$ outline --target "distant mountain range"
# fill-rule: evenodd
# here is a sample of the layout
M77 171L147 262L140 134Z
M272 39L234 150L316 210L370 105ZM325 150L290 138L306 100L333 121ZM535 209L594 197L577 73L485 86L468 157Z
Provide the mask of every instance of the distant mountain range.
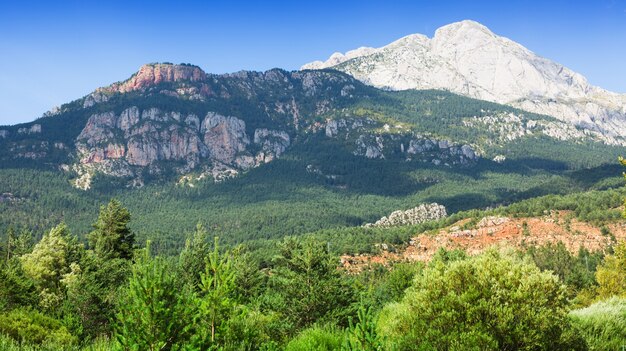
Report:
M365 83L380 88L394 90L417 89L442 89L466 96L513 106L531 112L553 116L601 137L608 143L624 145L626 134L626 95L614 93L589 84L585 77L559 64L537 55L514 41L494 34L486 27L476 22L467 20L440 27L432 38L419 34L409 35L381 48L363 47L343 54L335 53L325 62L317 61L304 65L301 69L316 69L331 68L345 72Z

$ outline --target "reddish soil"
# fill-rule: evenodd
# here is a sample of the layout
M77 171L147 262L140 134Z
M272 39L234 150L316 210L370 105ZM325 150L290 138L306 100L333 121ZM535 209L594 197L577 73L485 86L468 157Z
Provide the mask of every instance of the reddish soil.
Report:
M472 255L478 254L491 247L505 247L520 248L532 246L541 246L551 243L563 242L566 247L570 252L575 253L582 247L592 251L605 250L611 242L611 235L603 235L599 226L577 220L567 211L553 211L548 215L540 217L519 218L505 217L485 217L476 224L470 226L469 219L462 220L449 227L441 229L436 232L425 233L414 237L404 251L396 253L384 251L377 255L342 256L342 263L345 269L351 272L358 272L366 266L376 263L386 265L391 262L408 261L429 261L438 249L443 248L450 250L455 249L461 249ZM624 240L626 236L626 220L606 225L610 233L618 240Z

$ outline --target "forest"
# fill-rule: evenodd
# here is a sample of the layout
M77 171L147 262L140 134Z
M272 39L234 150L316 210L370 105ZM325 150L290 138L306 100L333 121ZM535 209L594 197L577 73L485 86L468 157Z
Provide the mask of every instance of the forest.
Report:
M118 199L100 206L88 232L75 234L62 222L51 227L37 240L28 229L7 228L0 250L0 348L4 350L498 350L616 350L623 346L626 335L626 243L616 241L608 251L570 253L561 243L518 250L490 250L472 257L462 251L440 250L430 262L398 262L388 266L374 265L356 275L339 268L339 254L351 251L375 252L375 243L386 242L402 245L412 235L445 226L464 218L476 218L495 213L517 216L539 215L553 209L567 209L588 222L607 223L622 219L619 208L625 195L623 189L607 189L567 195L548 195L493 209L458 212L442 220L411 227L326 229L303 235L227 244L219 238L220 230L199 223L187 233L183 247L177 252L159 252L150 240L140 242L130 226L134 217Z

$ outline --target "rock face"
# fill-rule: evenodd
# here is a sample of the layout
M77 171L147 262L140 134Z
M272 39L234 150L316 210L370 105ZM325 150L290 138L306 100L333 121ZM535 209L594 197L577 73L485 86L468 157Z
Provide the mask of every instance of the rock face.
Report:
M201 130L204 142L210 151L211 157L223 163L232 163L238 153L245 151L250 142L245 130L245 122L237 118L222 116L213 112L209 112L202 123Z
M467 96L509 105L533 112L552 116L582 128L596 132L609 138L623 140L626 135L626 95L614 93L590 85L584 77L559 64L539 56L522 46L506 38L498 36L482 25L472 21L463 21L439 28L432 39L420 34L409 35L381 48L362 48L343 54L335 53L325 62L318 61L304 65L301 69L312 69L333 68L350 74L367 84L382 88L395 90L416 89L443 89Z
M386 159L385 154L392 155L402 155L406 161L416 160L422 162L432 163L436 165L468 165L479 158L473 147L469 145L456 143L450 141L427 137L414 133L409 130L399 130L394 133L372 133L380 123L369 119L351 119L343 118L336 120L327 120L324 131L326 137L333 138L349 139L355 135L353 155L374 159ZM390 131L392 127L383 124L383 131Z
M186 173L203 164L230 174L239 170L245 170L269 161L281 155L290 144L289 135L283 131L272 131L265 129L255 129L254 143L261 145L261 151L256 155L249 151L250 139L246 132L246 123L235 117L209 112L200 123L200 118L193 114L184 115L177 112L165 112L155 108L141 110L134 106L123 110L119 115L111 111L92 115L76 141L79 161L76 165L80 176L96 171L115 176L125 177L139 176L145 166L152 172L161 173L159 162L176 162L178 173Z
M414 225L433 220L437 220L446 217L447 213L445 207L436 203L429 204L422 204L414 208L404 211L394 211L388 216L383 217L374 223L368 223L363 226L365 227L387 227L407 225Z
M179 65L155 63L142 66L139 70L133 77L121 83L116 83L108 87L99 89L97 92L113 92L124 93L144 89L148 87L156 85L163 82L194 81L200 81L205 80L207 76L205 72L197 66L185 65Z
M19 128L18 130L18 134L35 134L40 133L42 132L42 128L40 124L35 124L28 128Z

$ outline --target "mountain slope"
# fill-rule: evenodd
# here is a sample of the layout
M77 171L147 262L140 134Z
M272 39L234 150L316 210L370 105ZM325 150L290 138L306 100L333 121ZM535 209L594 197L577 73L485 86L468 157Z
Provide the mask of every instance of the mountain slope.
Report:
M414 91L392 92L372 88L341 72L332 70L245 72L222 75L208 74L193 65L148 64L128 79L96 90L91 94L63 106L55 112L32 123L0 128L0 158L5 166L31 165L58 168L75 175L74 185L83 189L91 188L92 179L100 174L124 179L131 186L141 186L148 180L206 178L220 181L272 161L299 145L337 141L346 152L369 159L401 160L418 165L470 166L480 158L493 159L501 162L506 159L533 158L565 163L571 167L594 166L611 161L622 150L603 145L607 138L574 127L551 117L529 113L506 106L468 98L441 91Z
M462 21L439 28L432 39L420 34L409 35L381 48L361 48L344 54L335 53L325 62L318 61L304 65L301 69L314 69L331 68L345 72L368 84L385 89L399 90L410 89L442 89L475 98L509 105L533 112L552 116L603 136L606 142L625 145L626 135L626 95L618 94L590 85L584 77L559 64L539 56L511 40L496 35L483 25L473 21Z
M201 220L230 242L306 233L320 229L362 225L398 208L411 208L428 201L443 204L449 212L493 206L544 194L561 193L622 185L615 166L610 171L576 170L615 162L625 148L603 144L603 139L551 117L530 113L507 106L435 90L386 91L367 86L349 75L335 70L244 72L213 76L192 65L150 64L128 79L94 91L31 123L0 127L0 233L10 225L44 230L64 220L77 233L87 232L99 205L116 196L134 213L133 226L141 240L152 238L167 251L181 246L183 234Z

